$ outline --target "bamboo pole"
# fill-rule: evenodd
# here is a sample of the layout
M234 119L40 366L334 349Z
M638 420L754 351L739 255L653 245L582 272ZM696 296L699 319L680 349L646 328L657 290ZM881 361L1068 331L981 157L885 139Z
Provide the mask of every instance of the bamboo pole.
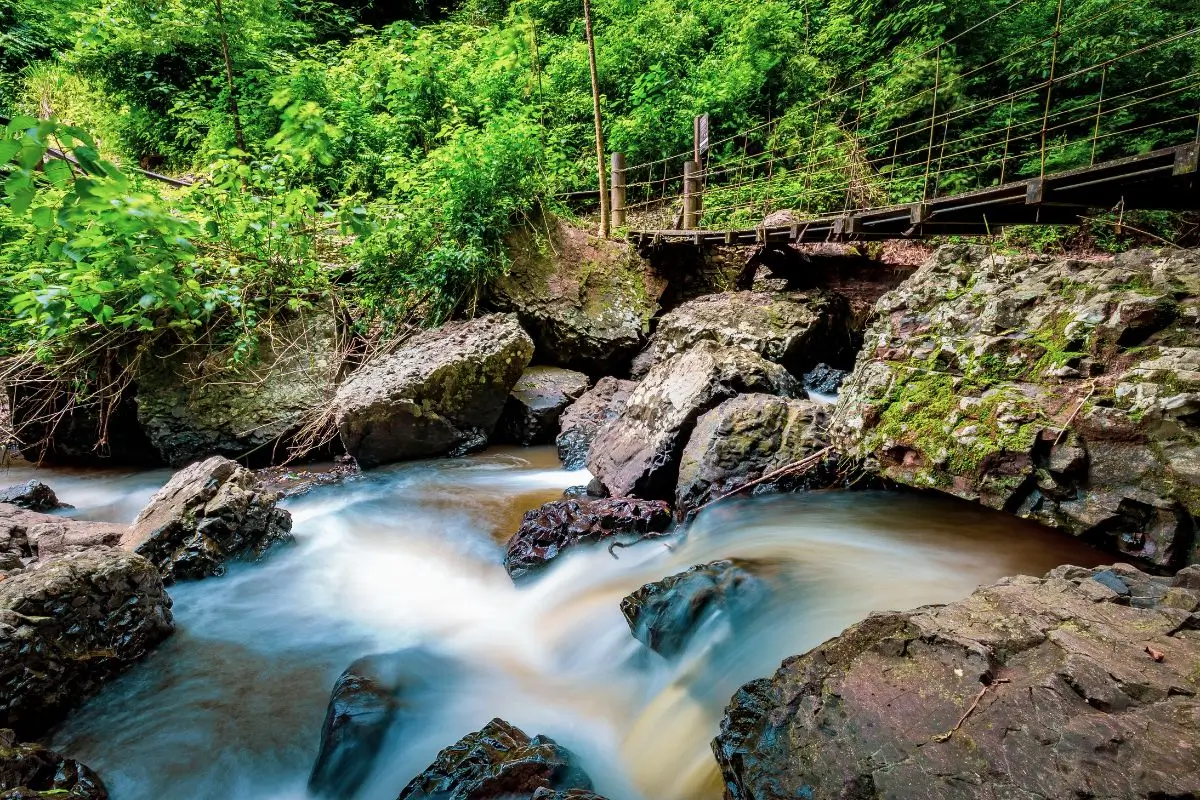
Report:
M590 0L583 0L586 33L588 48L594 110L595 136L597 156L598 183L601 217L599 234L601 238L608 238L610 234L609 202L604 159L604 146L600 98L594 36L592 24Z
M626 225L626 163L624 155L620 153L613 153L612 157L611 194L612 224L614 228L620 228Z

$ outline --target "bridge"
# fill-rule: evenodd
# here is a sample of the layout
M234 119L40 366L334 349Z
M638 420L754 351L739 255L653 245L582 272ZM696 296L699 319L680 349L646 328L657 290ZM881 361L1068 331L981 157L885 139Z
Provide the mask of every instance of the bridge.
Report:
M869 241L951 235L992 235L1010 225L1073 225L1097 209L1121 216L1129 210L1200 210L1200 28L1174 27L1170 18L1147 25L1125 24L1131 0L1099 4L1078 0L1016 0L957 35L877 73L838 81L842 87L767 123L710 141L708 117L697 118L693 151L627 167L623 155L613 155L611 201L614 225L640 246L671 242L699 245ZM987 26L1007 24L1013 15L1030 15L1032 5L1047 11L1045 33L1034 42L1020 41L1008 52L971 59L971 37ZM901 70L926 76L901 97L889 97L885 84Z

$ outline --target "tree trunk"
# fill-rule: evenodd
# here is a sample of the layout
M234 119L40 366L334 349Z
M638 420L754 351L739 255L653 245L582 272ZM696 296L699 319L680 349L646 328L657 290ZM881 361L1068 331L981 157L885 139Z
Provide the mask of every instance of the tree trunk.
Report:
M588 46L594 110L595 131L601 215L600 228L600 238L608 238L610 233L609 204L606 176L600 99L594 37L592 28L590 0L583 0L586 33Z
M237 147L243 152L247 152L244 135L241 123L234 82L232 64L226 30L226 21L224 13L222 0L214 0L219 26L219 37L224 61L226 81L230 97L229 101L230 113L234 129Z

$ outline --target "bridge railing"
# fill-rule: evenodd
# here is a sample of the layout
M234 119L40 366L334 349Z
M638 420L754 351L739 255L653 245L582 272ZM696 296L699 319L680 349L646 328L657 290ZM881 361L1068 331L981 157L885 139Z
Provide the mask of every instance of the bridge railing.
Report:
M753 228L778 211L808 218L911 203L990 187L1200 139L1200 30L1168 17L1125 24L1134 0L1098 4L1092 0L1017 0L954 37L898 62L886 71L858 79L757 127L724 135L709 143L702 163L694 164L695 150L624 168L624 215L641 230ZM1001 52L975 51L979 33L988 28L1027 27L1040 13L1045 32Z

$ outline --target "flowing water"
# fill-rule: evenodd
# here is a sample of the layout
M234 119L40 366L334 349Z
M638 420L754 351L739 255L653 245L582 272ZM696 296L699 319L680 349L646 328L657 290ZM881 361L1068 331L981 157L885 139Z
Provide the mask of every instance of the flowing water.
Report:
M445 746L499 716L531 733L546 733L577 754L601 793L615 800L716 800L721 784L709 748L725 703L740 683L771 673L782 658L805 651L872 612L950 601L1006 574L1043 572L1061 563L1097 564L1104 557L1079 543L1009 517L950 500L901 493L817 493L733 501L709 510L681 540L647 542L611 555L603 548L581 548L523 587L515 588L501 566L504 539L516 529L521 514L589 477L561 470L550 449L492 451L470 458L395 466L288 501L297 541L259 564L234 566L225 577L171 587L178 631L146 661L113 683L69 719L52 743L102 774L115 800L303 799L330 688L341 671L359 656L406 649L421 680L413 689L359 800L389 800ZM666 661L633 640L619 610L619 599L642 584L726 556L768 564L775 590L750 620L713 620L678 659ZM167 473L43 474L80 517L130 521ZM10 470L9 481L28 477Z

